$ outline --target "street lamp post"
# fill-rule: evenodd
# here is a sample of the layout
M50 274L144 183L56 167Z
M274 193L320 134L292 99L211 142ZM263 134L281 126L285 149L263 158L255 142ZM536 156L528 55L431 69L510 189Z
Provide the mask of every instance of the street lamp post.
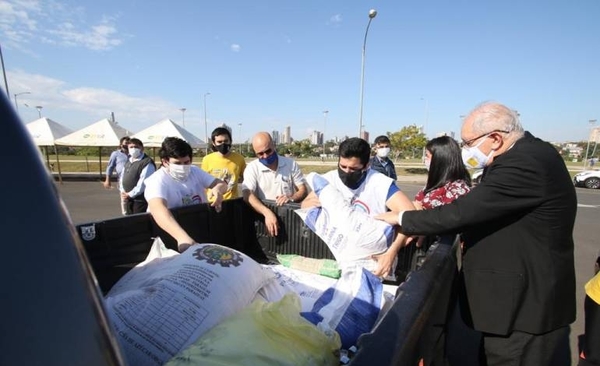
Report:
M19 114L19 109L18 105L17 98L19 95L30 94L32 93L28 91L27 92L23 92L14 94L15 107L16 107L17 114Z
M208 155L208 137L207 118L206 99L207 96L210 95L210 92L206 92L203 97L204 101L204 115L205 133L206 151L206 155Z
M34 107L36 108L38 112L39 118L41 118L41 111L43 107L44 106L37 105L39 106Z
M326 154L325 149L325 141L326 143L325 136L325 132L326 128L327 118L329 112L330 111L326 110L324 112L323 110L324 120L324 125L322 137L323 152L324 156Z
M362 121L363 117L363 107L364 85L364 78L365 62L366 44L368 32L371 22L376 16L378 12L374 9L371 9L368 14L369 18L365 33L362 50L361 78L360 87L360 101L359 124L359 130L358 137L361 137L363 125Z
M185 114L186 108L182 108L178 109L182 112L182 125L185 129Z
M239 137L238 135L239 143L239 151L241 155L242 153L242 136L241 138L242 132L242 123L238 123L239 129Z
M588 159L588 154L590 141L591 135L593 128L594 124L598 121L595 119L591 119L590 121L589 119L590 129L590 134L588 137L587 142L586 153L583 167L585 171L585 169L587 165Z

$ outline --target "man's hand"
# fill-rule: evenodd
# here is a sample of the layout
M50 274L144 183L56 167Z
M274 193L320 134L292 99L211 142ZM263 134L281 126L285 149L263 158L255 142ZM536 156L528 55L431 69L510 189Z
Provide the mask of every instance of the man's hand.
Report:
M373 272L376 276L384 278L392 274L394 270L393 266L396 255L394 251L388 249L385 253L374 255L371 258L377 261L377 267Z
M270 235L274 237L278 235L278 222L277 218L275 214L269 210L269 212L264 215L265 219L265 225Z
M399 216L397 212L390 211L375 216L375 219L379 220L384 221L391 225L399 225L398 219L398 215Z
M127 200L129 197L128 193L124 192L121 192L121 197L123 200Z
M314 191L309 193L305 199L301 202L301 208L305 209L306 208L317 207L321 207L321 204L317 195L316 195Z
M275 201L277 206L281 206L285 204L290 202L291 200L291 198L285 195L280 195L282 196L277 196Z
M220 212L222 207L223 195L220 191L220 190L214 188L210 191L212 192L212 197L214 197L214 202L210 205L213 207L214 207L217 212Z
M103 183L104 188L108 189L112 188L111 183L109 179L106 179Z

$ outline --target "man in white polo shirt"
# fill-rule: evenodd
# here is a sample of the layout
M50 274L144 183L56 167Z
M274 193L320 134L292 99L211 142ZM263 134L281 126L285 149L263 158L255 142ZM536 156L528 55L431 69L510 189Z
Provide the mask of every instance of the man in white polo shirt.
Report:
M292 159L277 154L275 146L269 132L259 132L252 138L252 146L258 159L249 163L244 172L244 195L254 210L264 216L266 228L271 235L275 236L279 233L276 215L260 200L273 200L279 206L289 202L299 202L305 198L307 191L305 179L296 162Z

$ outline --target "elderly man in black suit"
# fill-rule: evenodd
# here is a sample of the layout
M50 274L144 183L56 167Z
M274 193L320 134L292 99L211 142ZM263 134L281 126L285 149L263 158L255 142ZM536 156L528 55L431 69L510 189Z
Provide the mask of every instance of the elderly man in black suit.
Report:
M564 161L554 147L523 130L516 112L499 103L489 102L476 107L465 119L461 130L463 162L473 168L485 168L481 183L468 194L447 205L430 210L385 213L378 217L392 224L400 224L402 233L409 235L426 235L463 232L464 250L458 291L462 317L467 324L483 334L482 349L487 365L570 365L569 337L570 325L575 319L576 309L573 230L577 207L576 194Z

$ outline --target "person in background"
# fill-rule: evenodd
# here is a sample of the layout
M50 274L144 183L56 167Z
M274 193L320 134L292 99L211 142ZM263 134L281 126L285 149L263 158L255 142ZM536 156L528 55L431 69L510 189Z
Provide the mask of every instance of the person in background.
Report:
M238 184L243 183L243 174L246 167L246 163L244 157L240 154L231 150L232 144L232 136L228 129L221 127L217 127L211 134L212 147L214 152L203 158L201 168L212 176L225 182L228 187L227 192L224 192L223 199L227 200L239 197L238 188Z
M108 189L112 188L111 179L113 172L116 172L117 176L117 182L120 181L124 166L128 159L128 145L130 138L127 136L120 138L119 148L111 153L107 166L106 173L105 181L103 183L104 188ZM121 204L121 211L123 215L126 215L126 203L127 201L121 198L120 194L119 196Z
M482 340L477 350L482 353L488 366L501 365L567 365L571 363L569 338L570 324L575 320L576 308L573 228L577 209L577 199L572 181L563 159L552 145L537 138L524 130L515 111L499 103L489 102L478 106L466 117L461 128L463 162L470 168L485 168L481 183L467 194L446 205L434 209L386 213L376 217L392 224L399 224L404 235L429 235L461 233L464 244L459 280L458 300L463 320L471 328L482 333Z
M270 134L266 132L259 132L252 138L252 146L258 159L249 163L244 173L244 196L256 212L264 216L266 228L270 235L278 236L278 224L276 216L268 207L263 204L262 200L273 200L279 206L291 202L301 202L306 196L307 192L306 181L297 163L292 159L278 154Z
M415 196L414 204L417 209L430 209L450 203L459 197L469 192L471 185L471 180L470 175L462 161L461 150L457 142L453 139L447 136L443 136L432 139L425 145L425 166L428 171L428 175L426 185Z
M371 158L370 163L371 169L372 169L386 175L394 180L397 180L397 176L394 164L389 157L390 152L391 148L391 143L388 137L384 135L381 135L376 138L374 142L374 147L376 151L376 155Z
M153 159L144 153L144 149L142 141L136 138L129 139L128 148L129 158L124 166L119 185L121 197L126 203L126 215L146 212L148 204L144 196L145 184L145 180L156 171Z
M367 141L357 137L347 139L340 144L338 151L338 168L323 174L324 178L338 190L342 193L345 199L349 204L371 216L383 213L389 210L414 210L414 206L405 194L398 187L393 179L374 170L369 168L369 162L371 149ZM393 263L405 239L404 235L397 235L392 244L385 253L373 257L377 260L377 268L373 273L378 276L385 277L394 274ZM321 205L316 194L312 191L302 203L302 208L308 208Z
M181 253L196 242L178 223L169 209L194 204L208 203L212 198L212 206L220 212L224 193L227 191L227 184L221 180L214 177L192 164L192 147L185 141L176 137L167 137L163 142L159 154L162 165L160 169L146 180L146 187L145 196L148 203L148 210L158 225L178 242L178 249ZM207 188L210 196L206 195Z

